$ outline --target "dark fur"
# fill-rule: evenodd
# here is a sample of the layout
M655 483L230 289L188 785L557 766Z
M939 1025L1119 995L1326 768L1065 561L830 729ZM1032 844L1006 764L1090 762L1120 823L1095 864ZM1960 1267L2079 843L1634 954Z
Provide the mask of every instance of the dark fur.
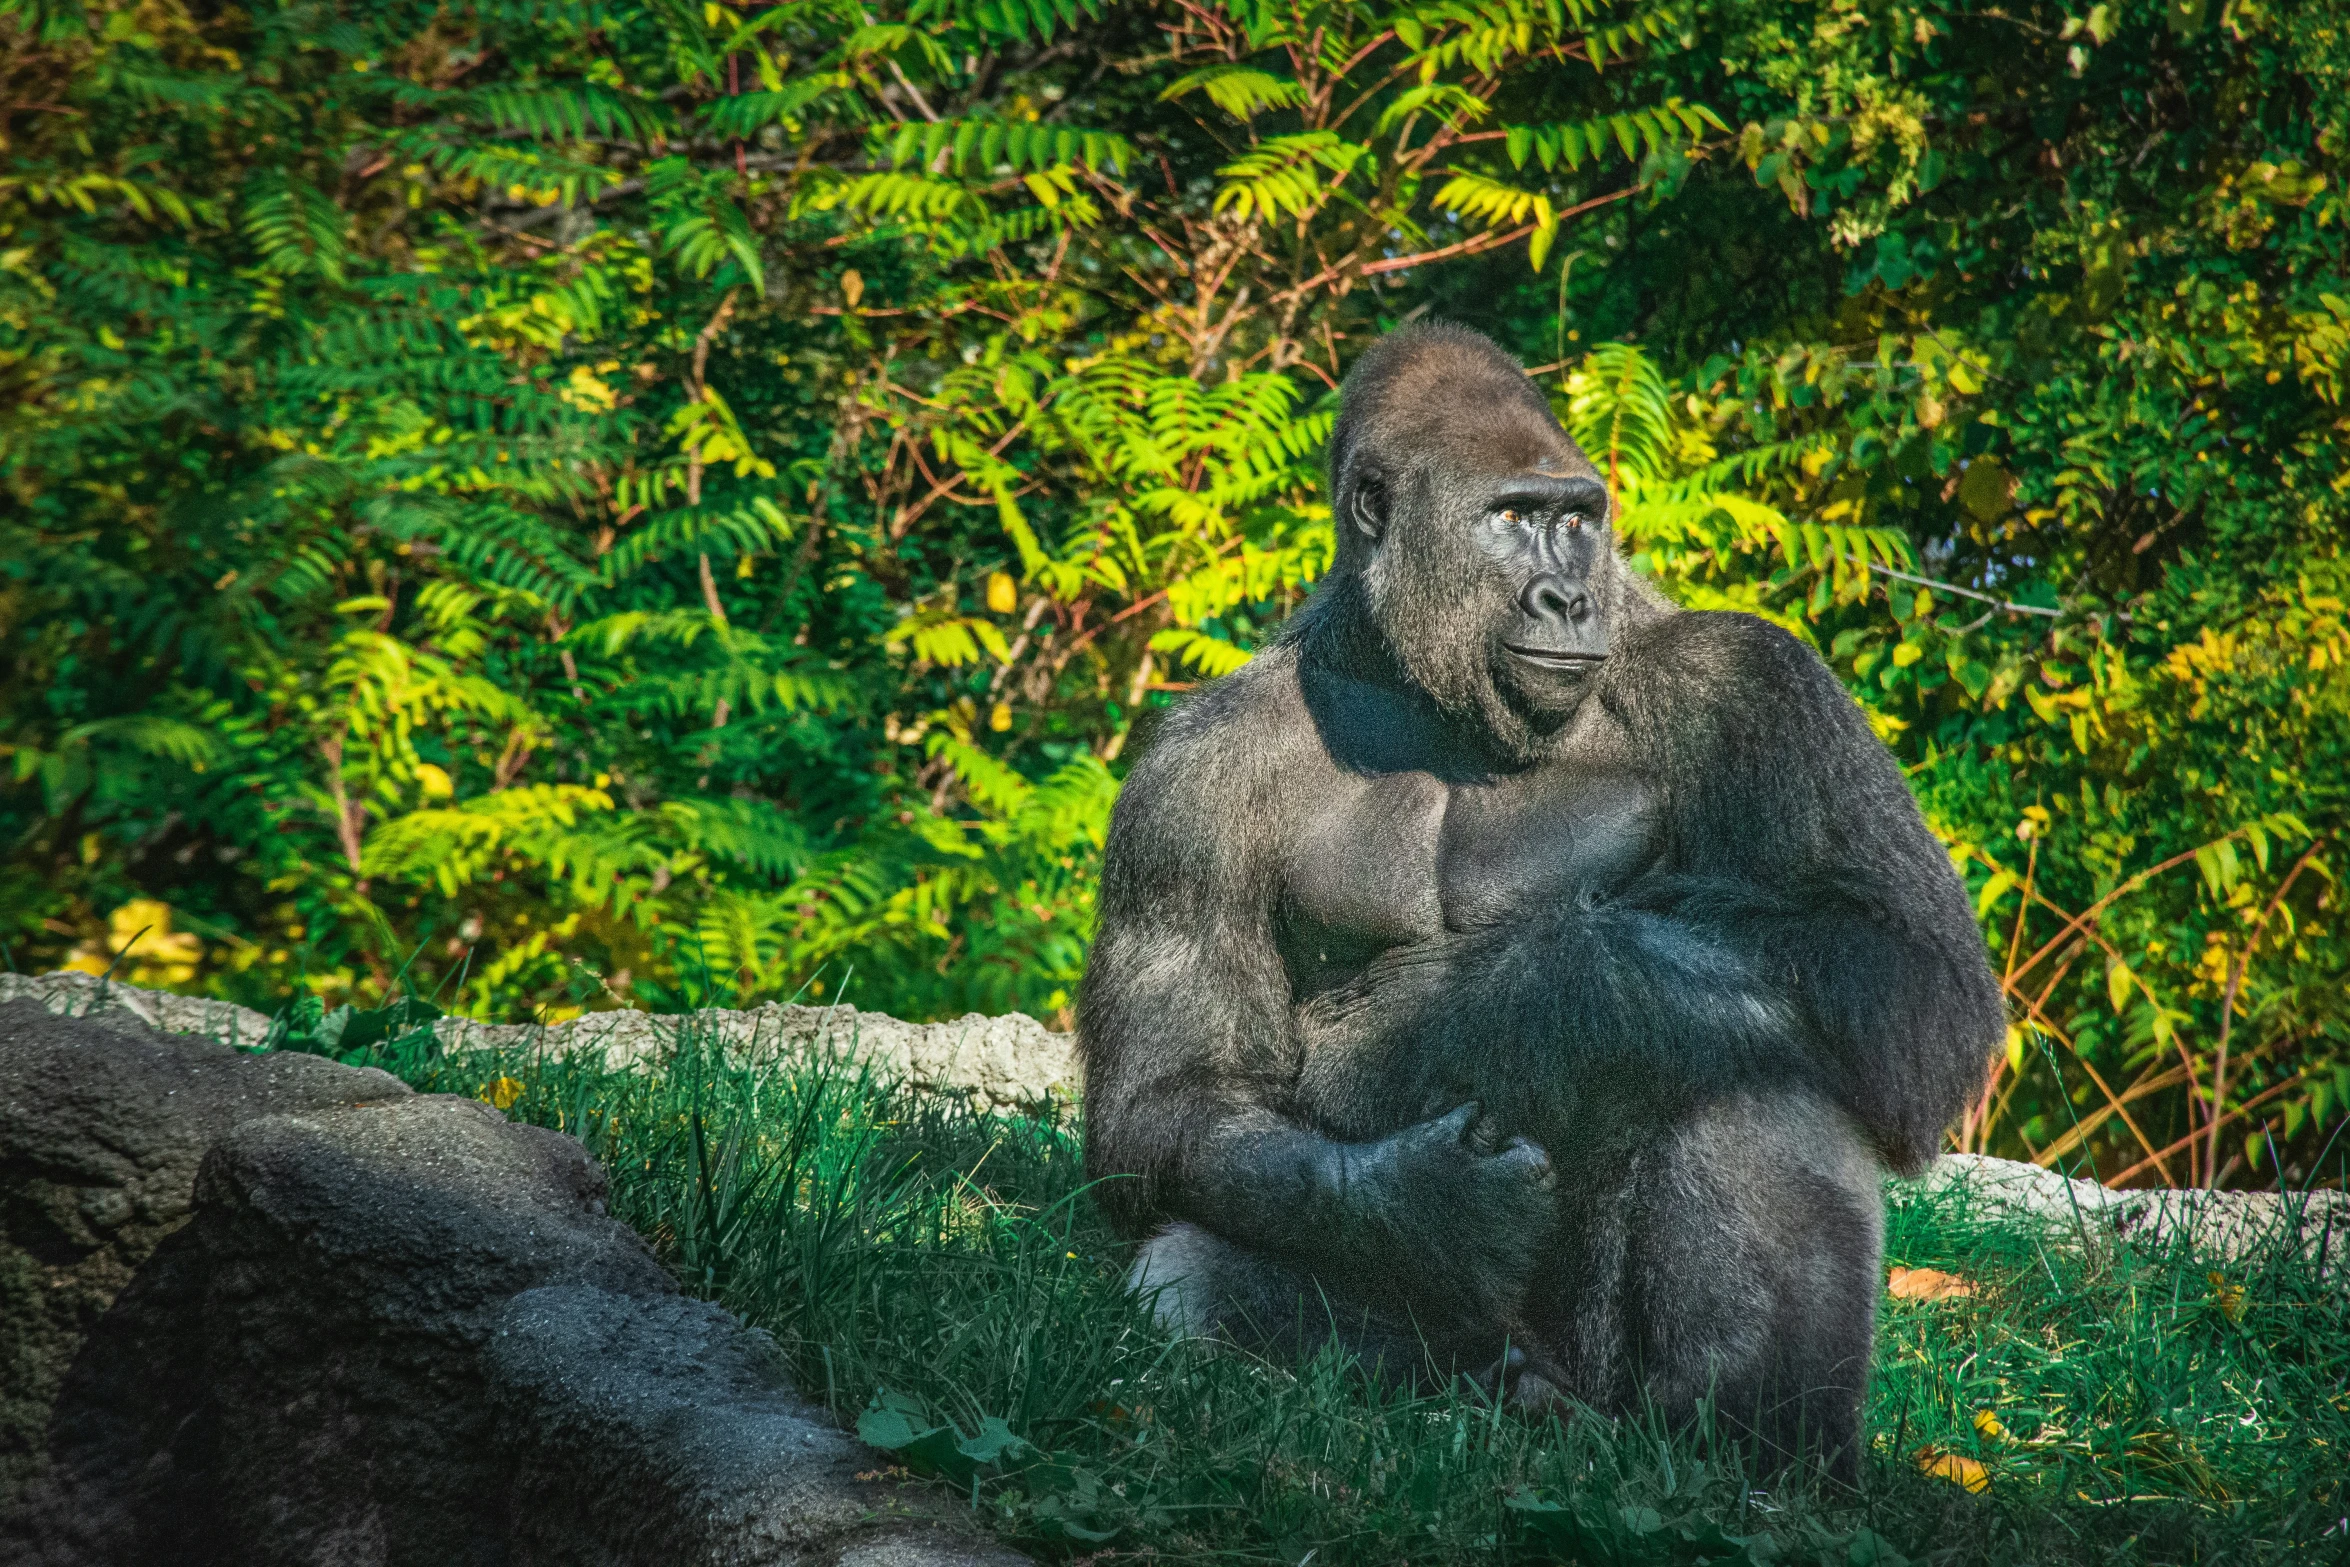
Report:
M1332 451L1337 567L1277 646L1173 713L1128 780L1111 828L1095 949L1081 1000L1089 1171L1120 1230L1153 1239L1136 1270L1172 1322L1284 1343L1310 1320L1372 1355L1477 1370L1512 1340L1532 1356L1516 1391L1623 1410L1645 1396L1682 1415L1711 1390L1723 1415L1782 1451L1811 1445L1852 1473L1879 1273L1879 1167L1919 1168L1980 1076L2005 1020L1961 882L1864 718L1816 656L1752 616L1673 611L1602 550L1589 585L1612 626L1613 654L1566 717L1512 687L1498 629L1516 589L1464 543L1495 475L1592 471L1514 364L1475 334L1438 327L1391 335L1350 375Z

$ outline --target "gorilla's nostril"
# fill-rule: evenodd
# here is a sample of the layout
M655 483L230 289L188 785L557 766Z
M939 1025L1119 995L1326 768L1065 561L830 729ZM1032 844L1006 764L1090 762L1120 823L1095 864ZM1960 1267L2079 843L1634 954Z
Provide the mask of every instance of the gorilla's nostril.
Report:
M1592 608L1589 595L1579 587L1573 587L1555 575L1543 574L1530 581L1521 596L1522 609L1537 619L1573 623L1588 618Z

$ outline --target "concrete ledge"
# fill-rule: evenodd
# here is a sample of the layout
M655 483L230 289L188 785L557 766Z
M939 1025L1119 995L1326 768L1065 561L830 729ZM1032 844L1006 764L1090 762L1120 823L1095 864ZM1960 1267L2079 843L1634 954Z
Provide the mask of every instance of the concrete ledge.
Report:
M442 1018L434 1028L447 1048L544 1049L554 1054L593 1051L611 1068L629 1067L655 1059L687 1029L736 1053L802 1054L827 1050L854 1058L877 1075L921 1090L963 1098L974 1110L1046 1113L1078 1097L1079 1077L1073 1036L1051 1031L1026 1014L969 1015L949 1023L917 1024L850 1007L770 1005L742 1011L713 1009L676 1017L633 1011L593 1012L554 1026L483 1024L460 1018ZM175 1034L198 1034L249 1047L266 1037L271 1020L242 1006L127 986L73 970L35 976L0 974L0 1003L30 999L56 1015L109 1017Z
M2125 1242L2144 1250L2182 1246L2221 1262L2249 1258L2276 1247L2292 1247L2316 1267L2320 1278L2338 1285L2350 1282L2343 1260L2350 1251L2350 1198L2339 1192L2278 1193L2157 1189L2113 1190L2030 1164L1978 1155L1943 1155L1914 1184L1923 1193L1960 1193L1987 1217L2025 1223L2053 1237Z

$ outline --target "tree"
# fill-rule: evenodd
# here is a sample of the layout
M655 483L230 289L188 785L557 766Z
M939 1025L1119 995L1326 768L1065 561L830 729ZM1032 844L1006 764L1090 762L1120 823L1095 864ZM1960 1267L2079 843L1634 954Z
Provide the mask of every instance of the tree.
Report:
M1520 345L1617 484L1639 565L1687 603L1764 612L1820 646L1872 712L1973 881L2018 1014L2014 1047L1963 1137L2140 1180L2311 1173L2350 1100L2333 851L2343 828L2343 176L2350 42L2326 3L1858 6L1845 0L1357 5L974 3L206 8L0 0L7 147L0 175L0 530L0 825L12 961L113 963L146 899L170 913L171 963L246 999L416 991L485 1014L800 988L918 1015L1063 1006L1083 960L1094 851L1127 754L1177 692L1242 662L1318 576L1331 547L1317 468L1336 379L1378 331L1433 311Z

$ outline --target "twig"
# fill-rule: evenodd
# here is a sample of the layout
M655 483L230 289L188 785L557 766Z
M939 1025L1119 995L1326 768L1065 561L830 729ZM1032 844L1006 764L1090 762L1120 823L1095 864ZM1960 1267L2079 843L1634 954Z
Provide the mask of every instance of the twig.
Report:
M2125 1126L2160 1167L2167 1183L2172 1180L2162 1154L2157 1154L2151 1141L2125 1107L2130 1095L2116 1093L2081 1052L2075 1042L2047 1017L2038 1000L2022 997L2032 1017L2050 1036L2059 1040L2086 1072L2107 1101L2106 1111L2119 1116ZM2061 1136L2056 1144L2033 1155L2033 1162L2044 1165L2071 1145ZM2074 1141L2086 1139L2086 1128L2076 1119L2073 1131L2079 1135ZM2101 1111L2090 1125L2101 1123L2106 1112Z
M2303 1074L2296 1072L2293 1076L2267 1090L2220 1118L2214 1125L2214 1129L2243 1116L2261 1104L2301 1084L2304 1080ZM2144 1171L2154 1160L2142 1160L2102 1184L2113 1187ZM2161 1151L2167 1155L2189 1146L2206 1134L2199 1128Z
M2045 1164L2084 1144L2097 1129L2116 1114L2117 1104L2110 1103L2099 1108L2067 1129L2045 1149L2035 1152L2032 1162ZM2179 1084L2187 1078L2187 1068L2172 1066L2157 1072L2151 1067L2120 1092L2119 1103L2126 1104L2152 1095Z
M1869 569L1886 576L1993 605L1998 609L2017 613L2060 618L2063 610L2020 604L1957 585L1920 576L1872 562Z
M2321 836L2296 860L2261 913L2232 966L2222 998L2222 1010L2207 1115L2215 1115L2224 1105L2225 1081L2233 1011L2244 973L2262 932L2302 870L2326 841ZM2212 1118L2204 1160L2207 1189L2216 1188L2216 1162L2219 1120Z
M2193 859L2196 851L2189 849L2133 876L2078 915L2069 915L2065 926L2031 955L2015 972L2017 977L2030 973L2045 958L2076 933L2083 933L2112 903L2134 891L2155 876ZM2066 911L2050 902L2050 909L2062 916Z

